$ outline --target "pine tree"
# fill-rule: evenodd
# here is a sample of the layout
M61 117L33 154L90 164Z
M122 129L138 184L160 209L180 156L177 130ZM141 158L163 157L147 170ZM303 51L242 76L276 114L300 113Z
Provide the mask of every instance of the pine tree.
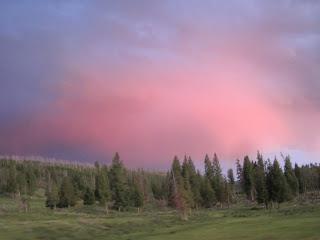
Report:
M180 195L184 188L184 184L181 172L181 168L179 160L177 156L175 156L172 163L171 169L169 173L169 205L176 208L180 204L175 201L177 201L177 197L178 193Z
M287 200L288 186L286 179L281 168L280 167L279 162L275 159L272 166L269 171L270 171L269 184L268 183L269 188L269 192L271 201L279 203L278 204L278 205L286 200Z
M200 190L202 178L200 172L197 172L193 162L190 156L188 158L188 165L190 182L193 199L195 209L196 208L198 208L201 204L202 201L201 196Z
M222 204L224 201L224 195L227 194L223 191L225 190L224 184L224 180L222 174L222 172L218 157L216 153L214 153L213 161L212 162L213 176L212 185L215 192L217 201L220 202L222 208Z
M101 169L98 163L96 163L96 168L95 187L95 193L94 191L95 199L102 205L106 205L110 198L110 188L108 178L108 172L107 167L103 166Z
M243 172L243 168L242 167L239 159L237 159L236 162L236 168L237 180L242 190L243 188L244 190Z
M93 205L95 202L95 195L93 191L88 187L87 186L85 193L84 192L84 197L83 202L84 200L84 205Z
M223 181L223 194L222 196L223 202L226 202L228 207L229 208L232 201L233 195L233 189L232 191L233 185L228 182L227 178L224 178Z
M16 166L14 162L10 162L9 165L9 173L7 183L7 192L12 194L12 196L15 196L15 194L17 191L17 187L16 174L17 176Z
M131 198L132 200L133 206L137 208L138 209L138 213L140 213L140 210L142 206L143 208L144 200L143 194L142 192L137 185L138 184L134 184L132 188Z
M63 208L74 206L76 203L76 197L73 184L72 183L70 177L67 176L63 178L59 193L59 200L58 207Z
M297 177L295 175L294 171L292 167L291 161L289 156L286 156L285 159L284 174L286 178L287 182L289 186L289 198L295 197L297 194L299 190L299 185Z
M273 166L270 160L271 159L268 159L265 164L266 174L266 181L267 199L267 208L271 207L270 206L269 204L271 201L271 205L273 201L272 198L273 200L272 194L273 196L273 183L272 185L273 178L272 173L273 175Z
M193 207L194 207L194 202L193 193L191 187L191 177L190 179L191 171L192 171L191 167L188 162L187 158L185 155L184 160L182 166L182 173L184 189L186 197L186 199L188 206Z
M47 190L46 197L47 195L46 202L46 207L48 207L52 209L55 209L57 206L59 202L59 193L57 185L53 183L51 183Z
M228 182L232 185L236 184L235 183L234 174L233 173L233 169L229 168L231 169L228 169L227 174L228 178Z
M212 185L213 177L213 167L208 155L206 154L204 162L205 166L205 175L207 178L211 183Z
M85 178L80 173L78 174L74 172L70 174L72 175L71 177L72 183L73 185L76 198L80 198L83 199L84 194L88 185L85 180Z
M295 163L294 173L295 171L295 176L296 176L298 181L299 193L302 194L306 192L306 189L305 182L302 175L301 170L301 168L296 164Z
M126 175L126 170L122 162L118 153L117 152L113 158L112 163L110 170L110 183L112 194L112 199L114 202L114 208L118 209L119 211L123 208L127 207L129 204L129 198L128 196L129 192L127 180Z
M267 197L266 178L265 167L263 157L258 151L257 158L257 164L254 170L255 170L254 176L255 180L255 187L257 196L256 197L257 202L261 204L264 203L267 207L267 203L268 197Z
M183 220L187 220L188 219L187 210L190 206L188 204L188 197L184 187L184 180L182 176L182 171L181 167L180 162L177 156L175 156L173 161L172 164L170 175L170 179L169 183L170 183L169 189L170 187L170 195L169 197L170 205L176 208L180 213Z
M28 167L26 173L25 177L26 179L27 187L27 191L28 195L33 195L33 194L35 191L37 186L36 185L36 177L34 172L32 168L30 167Z
M25 173L23 172L19 172L17 175L16 182L17 180L17 187L18 193L19 195L23 195L27 194L27 187Z
M169 184L168 184L170 176L167 173L167 175L165 178L165 179L152 176L150 180L150 186L153 198L158 201L163 201L168 198L169 193L168 192L168 188Z
M201 192L202 206L208 208L210 208L216 204L216 195L212 187L211 181L209 180L207 176L205 176L203 182L202 180L201 188Z
M248 156L245 156L243 166L243 183L244 191L246 194L247 198L251 200L252 201L254 201L254 192L253 194L254 188L254 181L253 166Z
M142 170L127 170L120 160L119 155L115 155L110 169L105 165L95 164L95 168L80 165L38 162L25 160L0 159L0 194L19 196L21 201L19 206L27 211L30 197L36 190L46 185L46 206L50 208L73 206L80 197L86 205L94 204L96 196L100 204L106 205L108 210L109 203L114 203L115 208L137 207L139 209L146 203L155 204L161 207L171 206L177 209L185 220L188 216L188 209L202 207L212 207L218 203L232 203L234 194L233 188L240 180L249 199L255 200L260 204L264 203L268 209L274 202L279 204L290 199L299 193L304 194L303 198L313 200L320 189L320 164L307 164L300 167L296 164L293 170L290 158L286 156L284 168L281 168L277 160L264 162L262 156L258 151L257 160L253 163L247 156L244 160L243 168L237 159L237 176L238 182L235 182L232 169L229 169L225 178L221 172L221 168L216 153L212 162L206 155L205 164L205 171L203 175L196 169L190 157L185 157L181 166L179 160L175 156L171 169L166 176L157 172L146 172Z
M228 199L227 197L228 203L229 203L233 201L235 197L235 181L234 176L233 169L230 168L227 172L227 179L225 184L227 184L227 185L226 187L225 185L225 190L227 186L228 194L227 192L228 195Z

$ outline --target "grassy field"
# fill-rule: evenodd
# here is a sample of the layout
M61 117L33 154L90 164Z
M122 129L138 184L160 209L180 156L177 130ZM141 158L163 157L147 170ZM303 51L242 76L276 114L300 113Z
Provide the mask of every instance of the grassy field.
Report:
M279 211L267 212L263 210L253 210L245 208L239 208L227 210L212 210L193 212L188 222L181 221L174 212L169 211L157 212L146 212L139 214L133 212L121 213L113 212L107 217L99 207L83 207L52 211L44 207L44 198L39 195L32 199L30 212L25 213L18 210L18 203L9 198L0 197L0 239L66 239L111 239L128 240L142 239L158 240L162 239L173 240L179 240L240 239L320 239L320 206L283 206Z

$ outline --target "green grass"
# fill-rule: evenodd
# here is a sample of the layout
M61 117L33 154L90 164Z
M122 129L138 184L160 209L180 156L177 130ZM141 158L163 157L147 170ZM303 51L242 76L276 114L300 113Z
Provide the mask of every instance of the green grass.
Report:
M320 206L284 206L278 211L266 212L262 210L252 210L240 207L228 210L210 210L193 212L189 221L181 221L174 211L153 212L146 212L139 214L132 212L121 213L113 212L106 216L102 208L96 207L77 207L70 209L57 210L53 211L45 208L42 194L41 193L31 199L31 210L27 213L18 210L18 202L6 197L0 197L0 239L47 239L98 239L141 240L145 239L152 240L181 240L240 239L264 239L268 240L277 239L320 239Z

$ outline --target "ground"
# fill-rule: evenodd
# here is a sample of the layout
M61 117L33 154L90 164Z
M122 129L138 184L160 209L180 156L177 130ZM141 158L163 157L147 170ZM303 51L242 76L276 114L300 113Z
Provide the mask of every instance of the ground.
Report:
M248 240L253 239L291 239L320 239L320 205L314 205L296 206L298 205L281 206L281 209L270 212L263 210L241 207L236 207L232 209L218 210L208 210L194 211L188 221L181 221L174 211L145 211L139 214L135 212L127 212L123 213L113 212L107 216L101 207L81 207L53 211L44 207L44 197L40 195L33 197L30 203L30 211L26 213L19 209L19 204L15 201L8 197L0 196L0 239L10 240L15 239L46 239L51 240L85 239L132 240L139 239L158 240L162 239L171 240L185 240L244 239Z

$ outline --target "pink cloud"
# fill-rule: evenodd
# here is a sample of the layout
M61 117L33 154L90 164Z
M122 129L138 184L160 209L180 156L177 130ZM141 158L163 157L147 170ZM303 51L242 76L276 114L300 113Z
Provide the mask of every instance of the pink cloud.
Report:
M89 9L88 17L95 27L74 35L76 41L61 41L63 52L59 56L59 63L63 65L58 81L47 85L57 97L41 111L12 123L4 132L6 139L1 141L0 146L13 152L36 152L51 145L52 142L75 147L80 153L83 147L107 157L118 150L130 166L166 167L174 154L190 154L196 159L202 159L205 153L218 153L222 159L232 160L245 154L255 153L258 149L268 152L284 148L293 148L305 151L318 151L320 146L319 107L317 81L319 74L317 57L309 48L318 41L311 37L318 19L309 17L307 11L316 12L317 8L307 6L279 4L264 4L252 5L247 2L234 9L227 4L194 12L194 8L181 6L181 15L164 4L161 9L152 8L152 14L139 8L131 15L127 6L115 6L115 14L95 19L97 8ZM119 9L128 15L118 17ZM75 44L70 47L65 47L71 42ZM268 14L262 13L266 9Z

